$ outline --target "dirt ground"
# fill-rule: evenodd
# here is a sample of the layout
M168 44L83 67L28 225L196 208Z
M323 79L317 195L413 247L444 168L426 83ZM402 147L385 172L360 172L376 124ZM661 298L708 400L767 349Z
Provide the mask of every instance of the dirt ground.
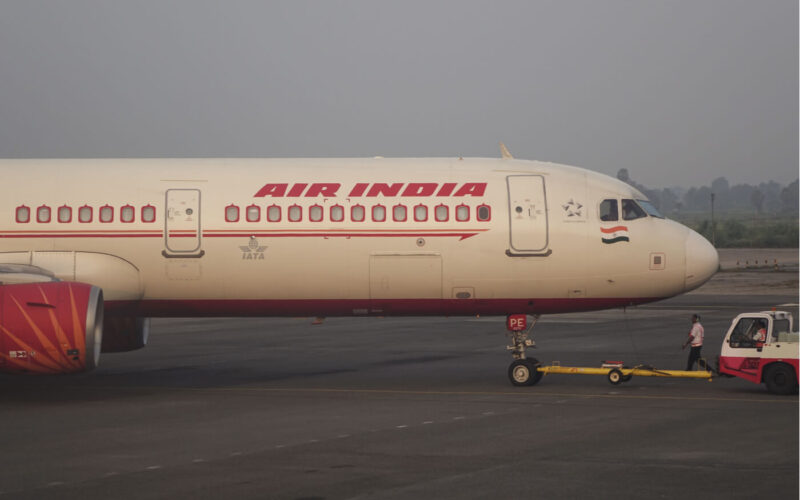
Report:
M707 284L690 293L697 294L709 294L764 295L788 293L798 294L798 249L719 249L721 271L716 274Z

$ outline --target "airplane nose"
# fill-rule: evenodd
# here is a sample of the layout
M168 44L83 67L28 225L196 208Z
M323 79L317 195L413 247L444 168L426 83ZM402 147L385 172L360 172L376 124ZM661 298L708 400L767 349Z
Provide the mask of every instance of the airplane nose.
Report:
M719 257L716 250L709 241L695 231L690 231L686 238L685 245L686 266L685 285L685 291L689 291L699 287L711 278L719 270Z

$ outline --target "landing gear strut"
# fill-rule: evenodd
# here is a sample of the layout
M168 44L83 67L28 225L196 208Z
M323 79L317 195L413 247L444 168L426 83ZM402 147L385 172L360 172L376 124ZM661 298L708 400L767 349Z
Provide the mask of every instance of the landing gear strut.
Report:
M528 386L535 385L541 378L543 374L536 369L540 364L538 360L526 357L526 348L531 347L535 347L535 343L529 336L535 324L539 320L539 315L535 315L532 322L529 327L525 328L527 320L526 315L510 315L507 319L507 326L510 331L511 345L507 346L508 350L512 351L512 355L514 360L509 367L508 374L511 383L516 386Z

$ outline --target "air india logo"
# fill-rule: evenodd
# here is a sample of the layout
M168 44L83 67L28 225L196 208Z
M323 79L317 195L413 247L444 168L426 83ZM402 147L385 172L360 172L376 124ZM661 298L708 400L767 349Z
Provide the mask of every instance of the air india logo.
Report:
M258 240L253 236L249 241L247 246L240 246L242 253L242 260L264 260L264 253L268 246L260 246Z

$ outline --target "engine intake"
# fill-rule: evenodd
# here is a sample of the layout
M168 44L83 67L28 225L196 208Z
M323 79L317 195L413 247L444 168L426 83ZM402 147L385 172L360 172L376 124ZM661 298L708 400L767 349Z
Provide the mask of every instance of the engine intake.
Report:
M87 284L70 282L45 282L0 286L0 372L53 374L82 372L97 367L101 350L103 327L103 295L101 289Z

